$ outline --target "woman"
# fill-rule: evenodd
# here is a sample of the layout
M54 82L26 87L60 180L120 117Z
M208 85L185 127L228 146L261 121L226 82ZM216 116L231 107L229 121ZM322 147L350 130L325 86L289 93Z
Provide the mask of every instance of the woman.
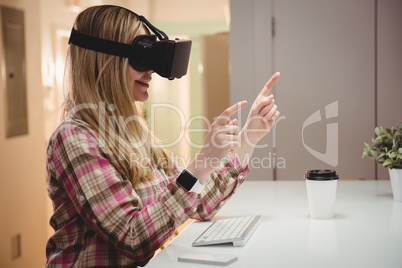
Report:
M280 74L273 75L252 106L245 126L240 132L236 121L229 118L246 105L245 100L226 109L211 126L201 151L185 170L178 166L168 154L156 145L142 115L139 103L147 100L149 83L152 77L153 70L137 70L132 67L128 58L99 52L76 45L73 41L68 50L68 70L71 89L65 100L66 117L50 138L47 153L48 192L53 204L54 211L50 223L55 232L46 244L47 267L132 267L145 265L161 245L189 218L204 220L211 219L242 182L248 171L248 161L257 143L272 127L279 115L273 97L267 95ZM75 31L87 35L130 45L136 36L149 34L149 30L139 16L124 8L113 6L97 6L86 9L78 15L74 24ZM223 165L217 169L211 162L217 159L223 159Z

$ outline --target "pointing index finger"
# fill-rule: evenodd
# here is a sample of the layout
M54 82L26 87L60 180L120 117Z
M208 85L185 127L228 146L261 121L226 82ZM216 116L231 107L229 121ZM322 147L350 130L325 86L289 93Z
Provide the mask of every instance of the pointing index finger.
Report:
M278 72L276 72L270 79L266 84L262 90L260 94L264 96L268 96L269 93L271 89L280 76L280 73Z
M229 122L231 117L238 111L242 108L247 104L247 101L241 101L227 108L216 120L219 124L225 124Z

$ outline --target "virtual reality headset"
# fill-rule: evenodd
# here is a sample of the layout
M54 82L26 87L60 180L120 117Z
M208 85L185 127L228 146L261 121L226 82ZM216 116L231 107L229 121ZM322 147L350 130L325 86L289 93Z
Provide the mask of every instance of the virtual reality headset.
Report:
M152 25L145 17L138 15L131 11L155 34L153 35L140 35L136 37L131 44L127 44L90 36L79 32L73 28L70 36L69 43L91 50L117 56L129 58L129 64L136 70L141 72L151 70L170 80L184 76L187 72L188 65L191 47L191 40L182 40L176 39L171 41L166 34Z

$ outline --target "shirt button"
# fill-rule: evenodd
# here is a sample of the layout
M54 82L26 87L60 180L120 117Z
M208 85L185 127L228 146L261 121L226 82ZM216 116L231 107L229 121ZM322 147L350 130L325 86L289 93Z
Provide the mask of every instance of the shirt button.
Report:
M94 219L91 221L95 224L96 224L96 220Z
M81 195L80 197L79 195L79 199L82 203L83 201L84 203L85 197Z
M242 180L244 177L243 175L239 175L238 179Z

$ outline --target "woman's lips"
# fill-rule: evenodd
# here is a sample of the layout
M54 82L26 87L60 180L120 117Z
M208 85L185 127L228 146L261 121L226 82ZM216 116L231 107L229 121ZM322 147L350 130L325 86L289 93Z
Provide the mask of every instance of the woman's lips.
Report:
M149 86L149 81L142 81L136 80L136 83L140 84L140 85L148 88Z

